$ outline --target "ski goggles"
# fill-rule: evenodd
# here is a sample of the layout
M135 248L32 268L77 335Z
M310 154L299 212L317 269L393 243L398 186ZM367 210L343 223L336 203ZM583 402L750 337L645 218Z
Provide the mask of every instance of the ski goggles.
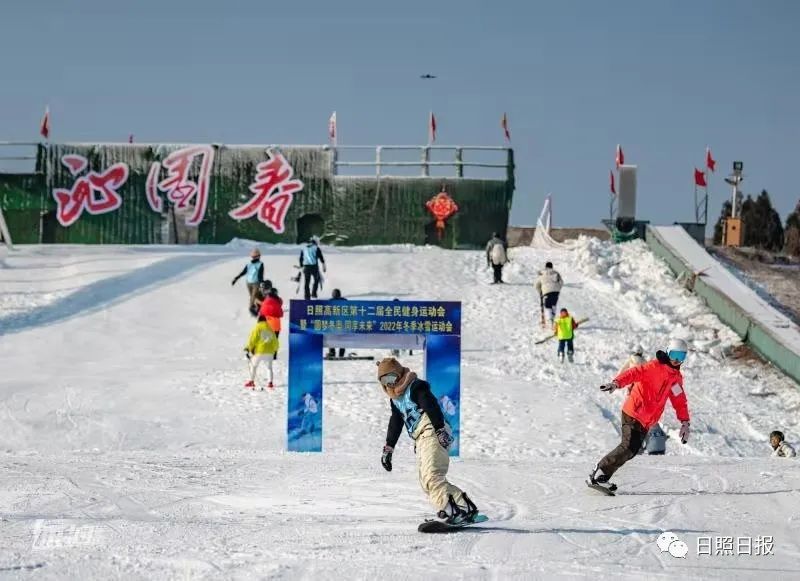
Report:
M395 372L391 372L381 376L379 379L380 383L385 387L393 386L400 379L400 375Z
M673 350L668 352L668 356L671 360L680 362L684 361L687 355L687 351L681 351Z

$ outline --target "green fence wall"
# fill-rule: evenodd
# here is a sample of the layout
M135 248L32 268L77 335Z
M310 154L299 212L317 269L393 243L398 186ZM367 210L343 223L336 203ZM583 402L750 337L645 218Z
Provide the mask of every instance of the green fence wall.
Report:
M764 358L772 363L800 384L800 356L786 345L767 327L752 319L741 307L722 292L704 281L701 276L696 278L693 292L702 297L712 311L741 338ZM646 240L648 245L655 254L664 260L676 276L685 272L691 273L692 270L656 231L648 227Z
M278 235L255 218L237 222L227 214L251 198L250 186L259 163L267 160L266 147L215 146L215 153L206 214L196 233L199 243L225 243L235 237L270 242L296 243L300 234L297 221L307 215L318 215L324 223L324 232L337 235L337 244L438 243L431 235L432 219L424 203L441 190L443 184L460 208L459 213L448 221L442 245L450 248L483 246L493 231L506 232L514 192L513 157L509 150L509 168L505 179L442 178L438 177L346 177L333 175L333 150L326 147L278 147L305 186L294 198L285 220L285 231ZM185 145L149 144L55 144L39 147L36 174L0 174L0 202L15 243L102 243L135 244L169 243L170 204L165 200L163 213L154 212L146 201L145 186L150 165ZM103 171L118 161L128 165L129 177L119 191L124 203L117 211L95 216L85 213L72 226L64 227L56 219L56 204L51 191L56 188L69 189L76 179L60 161L65 154L80 154L88 159L88 170ZM189 174L191 179L197 179L200 162L196 159Z

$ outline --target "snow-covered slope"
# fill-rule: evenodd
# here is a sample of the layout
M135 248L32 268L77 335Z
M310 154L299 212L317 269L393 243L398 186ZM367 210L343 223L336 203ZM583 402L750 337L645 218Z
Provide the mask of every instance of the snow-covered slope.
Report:
M431 513L414 475L413 448L404 436L395 454L395 471L387 474L378 464L389 412L369 361L326 364L325 454L303 455L284 453L286 352L278 362L276 393L244 393L245 367L240 351L251 325L242 286L231 288L230 281L245 263L247 244L211 247L24 246L6 256L0 282L0 576L54 578L314 578L584 578L611 575L624 578L796 578L800 573L800 464L769 459L768 432L780 428L797 441L800 394L793 383L766 367L733 365L723 355L737 340L696 298L681 290L641 242L614 246L584 238L575 250L513 249L504 286L492 286L482 253L411 247L325 249L329 267L325 293L338 286L347 297L463 300L462 457L451 464L451 479L465 488L492 520L479 530L443 537L419 535L415 524ZM633 342L655 351L673 333L691 340L694 350L684 368L694 431L687 447L670 440L666 457L639 456L617 474L622 493L615 498L595 496L582 482L594 462L617 443L621 395L602 395L597 386L614 375ZM545 260L552 260L567 282L560 305L589 320L576 334L576 364L558 364L553 342L537 346L539 306L530 282ZM697 556L698 537L774 536L772 556ZM295 247L265 247L268 274L286 299L294 297ZM662 530L672 530L690 545L686 560L661 553L654 542ZM677 423L668 407L663 425L675 437ZM419 353L405 363L421 369Z

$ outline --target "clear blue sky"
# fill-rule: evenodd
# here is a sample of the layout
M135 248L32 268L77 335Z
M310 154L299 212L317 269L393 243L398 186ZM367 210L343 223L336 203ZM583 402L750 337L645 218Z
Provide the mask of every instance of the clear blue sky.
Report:
M512 216L513 224L534 224L546 192L554 193L556 226L595 226L608 213L608 175L617 142L623 145L627 162L639 165L638 214L659 224L692 219L692 166L702 167L707 143L719 162L717 177L712 178L712 222L729 190L722 180L735 158L745 161L745 193L768 189L784 220L800 196L797 172L800 148L800 1L693 0L596 2L592 1L350 1L99 1L64 2L31 0L4 3L0 20L0 140L34 140L44 105L51 105L54 141L124 141L131 132L141 141L257 143L325 143L328 115L337 109L342 144L421 144L425 140L428 109L437 114L440 144L502 145L499 118L507 110L517 162L517 188ZM431 82L417 78L426 71L440 76Z

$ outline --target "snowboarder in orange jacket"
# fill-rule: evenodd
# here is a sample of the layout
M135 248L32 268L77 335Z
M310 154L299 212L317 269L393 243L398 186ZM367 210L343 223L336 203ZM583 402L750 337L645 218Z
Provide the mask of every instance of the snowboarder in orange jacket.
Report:
M589 484L600 485L612 491L616 489L616 485L609 483L610 477L623 465L638 453L650 427L659 421L663 413L667 400L669 399L681 424L680 439L684 444L688 441L690 421L687 399L684 389L684 383L680 368L686 357L689 348L683 339L672 339L666 351L658 351L655 359L622 372L612 381L599 387L602 391L609 392L634 384L622 408L621 421L621 443L598 462L590 475Z

